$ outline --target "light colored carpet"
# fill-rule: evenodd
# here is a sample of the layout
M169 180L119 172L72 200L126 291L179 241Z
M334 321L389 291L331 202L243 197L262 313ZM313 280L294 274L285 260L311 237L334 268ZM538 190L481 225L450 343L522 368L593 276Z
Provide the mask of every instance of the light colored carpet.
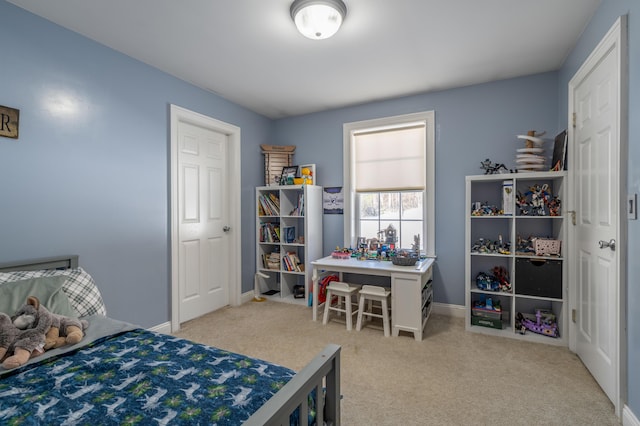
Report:
M343 323L331 322L326 326L311 320L311 310L303 306L267 301L262 303L249 302L239 307L228 307L184 324L177 336L269 361L298 371L328 343L341 345L342 424L347 425L570 425L615 425L620 423L613 411L613 406L578 358L566 348L464 332L464 319L435 315L430 318L423 342L416 342L411 334L401 332L400 337L384 337L382 331L371 329L347 332Z

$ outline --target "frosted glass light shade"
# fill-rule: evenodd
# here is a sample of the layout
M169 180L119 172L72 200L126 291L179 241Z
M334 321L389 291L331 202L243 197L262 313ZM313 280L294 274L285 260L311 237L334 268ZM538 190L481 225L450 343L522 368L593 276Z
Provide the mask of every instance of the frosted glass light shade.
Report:
M346 14L346 7L341 0L296 0L291 6L291 16L301 34L308 38L317 40L329 38L337 32L341 25Z

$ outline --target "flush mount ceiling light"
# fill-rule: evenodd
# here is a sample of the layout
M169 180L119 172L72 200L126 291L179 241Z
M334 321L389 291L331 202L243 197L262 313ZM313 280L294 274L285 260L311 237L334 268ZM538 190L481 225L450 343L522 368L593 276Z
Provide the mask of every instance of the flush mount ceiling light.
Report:
M295 0L290 7L291 16L294 21L297 28L305 37L316 40L329 38L337 32L341 25L346 15L347 10L346 6L342 0Z

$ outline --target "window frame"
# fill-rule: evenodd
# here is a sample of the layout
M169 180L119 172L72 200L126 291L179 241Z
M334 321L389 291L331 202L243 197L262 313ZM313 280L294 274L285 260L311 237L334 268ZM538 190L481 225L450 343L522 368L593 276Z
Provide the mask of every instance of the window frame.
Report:
M431 110L421 112L361 121L343 124L343 169L344 215L344 228L343 243L345 247L353 247L358 236L354 234L358 228L357 204L354 181L355 175L352 165L354 147L353 140L354 133L375 129L396 128L419 124L425 125L426 148L425 155L425 174L424 207L423 218L427 218L423 223L423 233L426 237L423 242L425 254L430 257L435 257L435 112Z

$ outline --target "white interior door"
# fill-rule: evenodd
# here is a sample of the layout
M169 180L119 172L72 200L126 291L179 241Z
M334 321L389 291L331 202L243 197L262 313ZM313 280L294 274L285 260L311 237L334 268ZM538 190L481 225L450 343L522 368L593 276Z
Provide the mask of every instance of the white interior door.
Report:
M621 289L620 281L621 277L620 244L621 207L620 192L625 186L621 180L627 176L621 174L621 53L618 45L620 38L601 43L570 82L570 110L573 114L572 159L570 164L573 169L576 218L576 225L574 229L576 300L575 351L619 411L620 389L620 377Z
M228 214L225 207L226 193L226 151L227 139L226 134L181 121L178 125L178 184L180 196L179 202L179 276L180 322L184 322L225 306L229 303L229 286L227 269L229 249L225 231L228 221Z
M238 257L235 247L239 245L239 224L231 217L236 216L231 199L239 196L231 183L240 169L233 170L234 161L232 161L234 140L239 140L239 129L201 115L172 107L172 310L172 330L179 329L179 324L220 308L234 302L231 297L239 282L239 275L233 259Z

